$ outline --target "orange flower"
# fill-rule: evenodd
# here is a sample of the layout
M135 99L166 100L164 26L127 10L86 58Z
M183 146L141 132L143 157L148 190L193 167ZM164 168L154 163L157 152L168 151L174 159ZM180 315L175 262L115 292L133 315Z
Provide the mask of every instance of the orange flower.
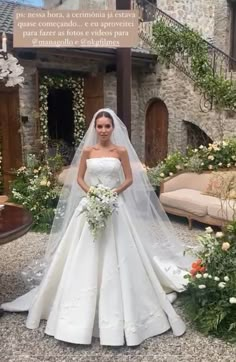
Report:
M200 259L196 260L196 261L192 263L192 268L195 269L199 268L201 265L202 261L203 260Z
M197 272L201 272L201 273L205 272L206 269L207 268L201 265L202 261L203 260L200 259L196 260L196 261L192 263L192 268L190 272L191 275L195 275Z
M201 267L201 265L192 265L192 270L193 268L196 272L200 271Z

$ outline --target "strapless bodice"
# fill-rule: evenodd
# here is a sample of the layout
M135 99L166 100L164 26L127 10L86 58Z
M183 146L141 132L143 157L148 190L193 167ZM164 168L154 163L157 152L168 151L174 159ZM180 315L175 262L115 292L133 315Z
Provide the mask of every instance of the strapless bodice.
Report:
M119 159L112 157L104 157L100 158L95 158L87 159L87 165L86 178L87 180L90 185L97 185L95 184L101 183L106 186L113 188L117 187L120 183L120 177L121 163Z

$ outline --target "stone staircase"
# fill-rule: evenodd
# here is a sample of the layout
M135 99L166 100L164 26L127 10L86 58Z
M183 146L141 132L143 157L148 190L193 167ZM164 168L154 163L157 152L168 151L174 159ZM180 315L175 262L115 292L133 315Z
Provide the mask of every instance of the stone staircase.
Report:
M152 52L152 34L153 24L160 21L171 28L176 29L184 28L184 25L179 22L169 15L147 0L132 0L132 10L138 11L139 17L139 33L140 41L139 46L148 49ZM213 75L221 76L224 80L236 81L236 60L209 42L204 39L203 40L208 50L208 61L211 66ZM194 81L194 76L191 69L191 59L184 54L178 53L172 61L173 64L182 72Z

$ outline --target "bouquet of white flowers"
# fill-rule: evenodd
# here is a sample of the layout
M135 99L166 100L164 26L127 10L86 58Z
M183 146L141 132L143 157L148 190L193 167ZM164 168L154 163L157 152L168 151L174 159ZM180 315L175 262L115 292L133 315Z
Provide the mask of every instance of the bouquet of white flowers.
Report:
M102 184L99 184L95 186L91 186L89 190L82 206L82 210L79 213L85 212L87 221L92 234L95 240L97 237L99 232L106 226L106 222L108 218L118 206L117 202L118 194Z

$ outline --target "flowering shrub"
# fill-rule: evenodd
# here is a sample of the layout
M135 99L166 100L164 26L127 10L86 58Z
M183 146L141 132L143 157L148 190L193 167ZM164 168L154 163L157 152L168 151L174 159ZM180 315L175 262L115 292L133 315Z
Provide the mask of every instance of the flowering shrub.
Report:
M208 145L208 147L202 145L195 149L188 148L185 156L179 152L176 152L170 155L163 161L155 167L151 168L147 170L150 181L153 186L159 186L162 181L171 176L172 176L180 171L184 171L199 172L207 170L217 170L227 168L231 168L236 167L236 138L230 138L232 139L221 141L215 142Z
M228 224L223 231L214 233L211 227L207 227L205 233L199 237L201 246L198 258L192 265L189 275L186 276L189 281L187 288L183 296L183 305L188 315L198 329L205 334L211 334L236 342L236 221Z
M185 156L178 151L170 155L163 161L162 161L156 166L152 168L146 168L148 177L150 181L153 186L159 186L160 184L165 178L173 176L176 173L184 169L187 161L186 160L186 156Z
M34 155L30 155L27 162L27 166L24 166L17 170L17 174L15 179L11 184L10 190L11 192L10 199L11 201L22 205L30 211L33 217L34 222L32 228L34 231L49 232L54 216L54 212L58 201L61 188L57 181L56 173L60 167L60 156L55 156L54 158L48 159L48 162L43 164L38 161Z

